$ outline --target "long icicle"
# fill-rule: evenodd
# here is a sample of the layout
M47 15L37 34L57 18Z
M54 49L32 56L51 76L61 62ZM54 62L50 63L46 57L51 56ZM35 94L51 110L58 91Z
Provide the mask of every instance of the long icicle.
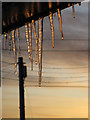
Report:
M74 4L72 4L73 16L74 19L75 17L75 13Z
M31 61L31 72L33 69L33 59L32 46L32 24L30 23L28 23L28 27L29 35L29 40L30 52L29 57Z
M33 29L35 38L36 47L35 45L35 64L37 64L37 52L38 48L37 47L38 41L36 33L35 22L36 21L32 20L33 25Z
M50 20L50 24L52 33L52 45L54 49L54 32L53 19L53 15L51 11L49 15Z
M40 19L39 17L39 88L41 86L42 74L42 52L43 38L43 19L42 18Z
M17 28L17 33L18 45L18 49L19 53L18 51L19 57L21 53L20 52L20 37L19 28Z
M52 45L54 49L54 32L53 19L53 15L51 11L49 14L50 23L52 34ZM52 7L52 3L50 1L49 3L49 9L53 8Z
M38 22L38 27L37 25L38 29L38 35L37 33L38 38L38 42L37 40L38 44L37 49L38 49L37 51L37 55L38 61L39 63L39 19Z
M33 65L32 52L31 54L32 50L32 38L31 29L29 25L31 24L25 24L25 28L26 38L28 46L28 50L29 58L31 62L31 70L33 70ZM31 40L31 44L30 41L30 39ZM31 34L31 35L30 36L30 34ZM30 38L31 36L31 39ZM31 48L30 49L30 47L31 47Z
M17 74L17 56L16 47L15 34L15 30L12 31L12 35L13 47L14 56L15 62L15 74Z
M57 10L58 12L59 22L61 34L62 39L63 41L63 36L62 23L61 12L59 8Z
M16 55L16 51L15 40L15 30L13 30L12 33L12 37L13 45L13 49L14 55Z
M25 24L25 31L26 39L28 46L28 53L30 57L30 44L29 37L28 28L28 24Z

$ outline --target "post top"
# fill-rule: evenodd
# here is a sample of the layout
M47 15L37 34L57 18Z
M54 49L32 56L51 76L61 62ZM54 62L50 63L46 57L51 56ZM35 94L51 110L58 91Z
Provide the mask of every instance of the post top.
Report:
M19 57L18 60L18 64L25 64L23 61L23 57Z
M18 60L19 63L23 63L23 57L19 57Z

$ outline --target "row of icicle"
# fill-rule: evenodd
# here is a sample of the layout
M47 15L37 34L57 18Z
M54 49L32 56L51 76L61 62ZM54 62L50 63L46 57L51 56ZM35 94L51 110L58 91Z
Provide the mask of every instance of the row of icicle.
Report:
M36 21L32 20L32 23L27 23L25 24L25 28L26 34L25 32L28 49L28 52L29 58L31 62L31 70L33 70L33 57L32 42L32 27L33 25L33 30L35 38L35 63L36 65L39 64L39 86L41 86L42 72L42 50L43 34L43 18L39 18L38 27L39 25L38 33L39 31L39 37L37 37L36 30L35 22ZM15 74L17 74L17 49L16 42L15 33L17 34L18 46L19 53L18 53L20 56L20 41L19 28L17 29L12 31L12 33L10 32L8 33L9 45L9 50L10 52L12 48L11 47L11 38L12 40L13 46L13 50L15 62ZM51 12L50 11L49 16L50 23L52 38L52 46L54 49L54 33L53 18L53 13ZM63 38L62 22L61 12L59 8L57 10L59 21L59 23L61 35L62 41L64 37ZM74 5L72 5L73 14L73 18L75 18L75 14ZM7 34L4 34L4 49L5 47L5 43L7 36ZM49 2L49 8L53 7L52 6L51 2ZM70 4L67 5L70 6ZM55 13L54 14L55 16Z

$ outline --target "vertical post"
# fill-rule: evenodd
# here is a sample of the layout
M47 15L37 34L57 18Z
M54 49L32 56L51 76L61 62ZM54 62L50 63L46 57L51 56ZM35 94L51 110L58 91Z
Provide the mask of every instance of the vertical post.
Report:
M25 120L25 115L24 102L24 81L23 77L24 79L23 72L23 58L21 57L18 58L19 70L19 93L20 99L19 97L20 103L20 120Z

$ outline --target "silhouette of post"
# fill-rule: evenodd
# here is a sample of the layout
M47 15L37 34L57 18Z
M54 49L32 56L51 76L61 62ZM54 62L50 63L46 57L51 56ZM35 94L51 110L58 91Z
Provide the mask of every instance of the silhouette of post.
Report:
M20 98L19 96L20 108L20 120L25 120L25 113L24 100L24 79L26 76L25 77L26 73L26 66L23 66L24 62L23 64L23 58L21 57L18 58L19 72L19 94ZM24 70L25 70L25 71L24 72Z

